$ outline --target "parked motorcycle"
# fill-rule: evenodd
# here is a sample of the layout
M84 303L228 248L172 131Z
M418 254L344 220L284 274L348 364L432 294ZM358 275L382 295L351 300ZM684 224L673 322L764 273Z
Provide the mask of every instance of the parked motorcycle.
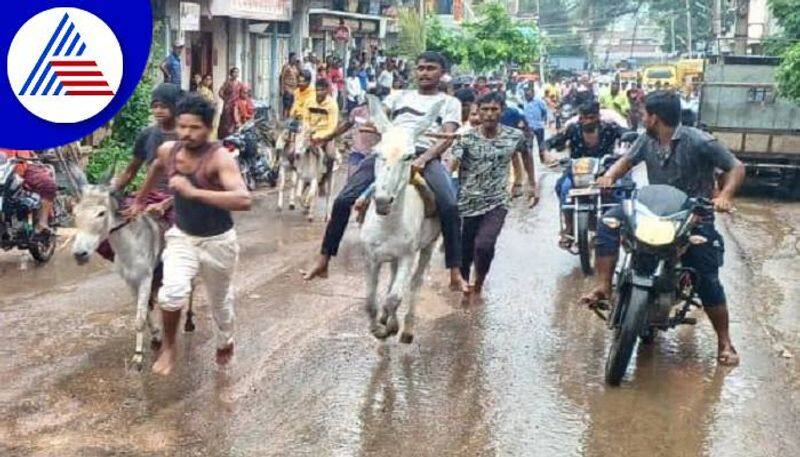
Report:
M242 177L249 190L254 190L259 183L266 183L273 187L277 184L278 171L277 167L270 159L275 144L265 132L266 118L259 118L250 121L241 126L237 131L224 139L223 144L235 157L239 165Z
M62 199L57 198L54 202L53 213L50 218L51 233L45 235L37 234L35 230L36 215L42 205L42 199L38 194L25 189L23 179L15 171L16 166L23 161L36 161L32 159L19 159L0 154L0 248L6 251L15 248L22 250L28 250L37 262L46 262L53 256L56 246L56 230L58 226L62 225L68 216L64 207Z
M568 194L567 202L561 205L562 217L559 218L561 225L561 232L565 231L565 217L571 217L573 222L571 240L574 244L571 252L579 256L582 271L586 275L591 275L593 271L593 238L597 228L597 223L607 210L619 204L614 192L622 188L612 189L602 189L595 186L596 179L600 176L617 160L618 156L607 155L602 158L585 157L576 159L564 159L561 165L570 167L572 176L573 185Z
M686 316L692 306L702 306L695 289L698 274L692 269L681 265L681 257L691 245L700 245L710 241L694 230L711 215L714 209L711 201L704 198L690 198L682 191L668 185L653 185L644 187L634 193L633 197L622 203L624 218L604 217L601 222L612 228L620 228L624 254L616 278L616 300L607 318L608 326L614 333L605 368L605 381L611 385L619 385L626 371L637 341L651 342L658 330L664 331L682 324L694 325L697 320ZM599 308L607 308L609 304L601 304Z

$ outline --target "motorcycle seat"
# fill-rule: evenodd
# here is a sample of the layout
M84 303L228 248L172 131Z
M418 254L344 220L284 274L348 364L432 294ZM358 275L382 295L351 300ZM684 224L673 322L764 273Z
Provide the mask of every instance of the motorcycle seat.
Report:
M674 187L667 185L649 185L638 190L637 195L637 202L647 207L653 214L663 217L667 217L677 213L685 209L689 198L686 193Z

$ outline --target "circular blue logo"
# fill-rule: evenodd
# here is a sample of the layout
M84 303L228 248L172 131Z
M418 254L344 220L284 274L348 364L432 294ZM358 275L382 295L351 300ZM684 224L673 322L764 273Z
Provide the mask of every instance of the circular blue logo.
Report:
M4 9L5 25L0 32L0 47L6 50L6 78L0 78L0 101L6 122L0 124L0 146L13 149L44 149L69 143L89 134L106 123L121 109L133 92L140 80L149 56L152 36L152 12L149 0L135 0L123 2L109 2L105 0L77 0L53 6L46 1L13 2Z

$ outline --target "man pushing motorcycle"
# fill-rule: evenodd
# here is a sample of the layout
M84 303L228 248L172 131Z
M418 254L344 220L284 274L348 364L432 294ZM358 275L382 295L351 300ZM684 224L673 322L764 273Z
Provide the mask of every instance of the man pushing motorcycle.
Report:
M633 167L642 162L646 165L649 183L670 185L685 192L689 197L711 199L717 211L725 212L732 208L732 199L745 177L745 166L719 141L699 129L680 125L681 109L679 96L669 91L655 91L646 96L644 103L643 121L647 134L636 141L629 152L614 164L597 182L599 186L610 187ZM718 339L718 362L723 365L736 365L740 361L729 334L729 318L725 293L718 274L724 248L722 236L715 229L712 214L697 229L709 242L691 246L681 257L682 264L697 271L696 289L705 311L712 323ZM579 300L582 305L592 306L611 297L612 276L616 265L620 243L618 227L613 229L605 224L598 224L596 243L596 259L597 283L594 289ZM715 183L715 169L723 172L719 181L722 187L718 194L714 195ZM605 215L622 219L621 208L614 208Z

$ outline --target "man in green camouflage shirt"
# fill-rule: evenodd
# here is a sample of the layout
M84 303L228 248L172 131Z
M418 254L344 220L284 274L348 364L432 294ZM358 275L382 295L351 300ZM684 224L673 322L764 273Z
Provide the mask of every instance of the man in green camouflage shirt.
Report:
M462 218L462 276L469 281L473 260L475 264L476 278L470 290L478 295L481 291L494 254L495 246L506 217L510 200L508 189L508 179L511 162L515 154L521 154L529 180L528 196L533 207L538 201L538 190L535 178L533 159L522 131L499 124L499 120L505 104L502 94L492 92L481 97L477 102L482 124L479 128L468 132L457 142L452 151L454 159L458 161L460 188L458 201L460 214Z

